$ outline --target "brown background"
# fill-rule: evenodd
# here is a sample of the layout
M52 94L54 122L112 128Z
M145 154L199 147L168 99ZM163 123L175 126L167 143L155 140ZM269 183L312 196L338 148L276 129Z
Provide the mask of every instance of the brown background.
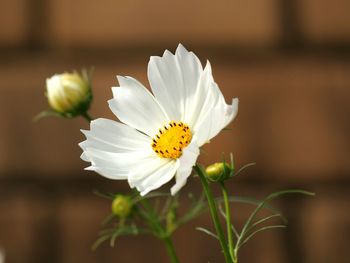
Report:
M106 244L93 253L90 249L100 227L100 223L109 212L109 202L93 195L91 190L128 191L127 183L109 181L93 173L82 171L86 164L79 159L81 152L77 145L84 138L78 129L89 127L82 119L65 121L54 118L45 119L37 123L32 123L32 117L47 107L45 96L45 78L55 73L94 66L93 86L95 99L91 111L92 116L113 118L106 102L111 96L110 86L116 85L115 74L132 75L147 84L146 67L150 55L161 55L164 49L174 50L179 42L195 52L203 62L207 59L211 61L215 78L227 99L236 96L240 99L239 115L232 125L232 131L224 132L205 148L209 154L201 156L201 162L207 164L219 160L222 152L233 152L238 166L254 161L258 164L229 185L232 193L260 198L272 191L292 187L304 188L318 193L314 198L292 197L275 202L290 219L289 228L260 235L242 250L241 262L258 263L349 263L350 227L349 199L350 121L350 2L346 0L157 0L106 0L98 1L76 0L1 0L0 7L0 246L6 254L6 262L168 262L163 245L149 236L120 238L117 248L111 248ZM217 242L193 229L197 225L212 227L206 215L193 222L177 231L174 238L181 262L223 262ZM241 224L250 206L232 206L235 223ZM183 192L200 190L198 180L192 177Z

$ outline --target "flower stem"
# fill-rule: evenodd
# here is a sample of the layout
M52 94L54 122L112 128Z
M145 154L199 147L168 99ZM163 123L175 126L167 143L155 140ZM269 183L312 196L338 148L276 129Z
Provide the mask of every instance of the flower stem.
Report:
M162 239L164 242L166 246L167 251L172 263L179 263L179 260L176 254L175 249L173 245L173 243L169 235L165 235Z
M224 255L226 263L233 263L233 261L230 255L228 248L222 228L220 222L218 215L216 206L213 195L210 189L207 181L203 171L197 164L194 168L198 174L201 180L208 202L211 214L214 224Z
M172 263L179 263L179 260L176 254L176 252L171 238L171 234L167 232L165 228L161 223L153 208L150 204L147 199L142 199L141 201L144 207L145 207L149 214L149 218L146 220L148 220L151 227L154 231L154 234L163 241L164 241L168 254Z
M85 112L80 115L88 121L88 122L92 121L92 117L87 113L89 112Z
M234 246L232 233L231 224L231 216L228 197L228 192L226 187L223 181L221 182L220 183L220 187L221 185L224 200L225 208L226 219L227 233L229 251L230 255L234 262L237 262L237 260L234 255Z

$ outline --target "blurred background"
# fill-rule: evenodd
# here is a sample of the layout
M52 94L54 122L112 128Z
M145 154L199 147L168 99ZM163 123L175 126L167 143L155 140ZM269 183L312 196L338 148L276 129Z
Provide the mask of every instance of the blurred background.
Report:
M49 117L33 124L32 117L48 107L45 96L45 79L53 74L92 66L96 67L93 77L94 102L90 114L95 117L114 118L106 102L112 96L110 87L117 84L115 75L131 75L148 86L146 72L149 55L162 55L165 49L175 50L179 42L197 54L203 63L207 58L211 61L215 78L226 98L240 97L239 117L230 126L233 130L223 132L206 147L200 163L207 164L220 160L222 152L233 152L238 167L250 162L258 163L228 185L232 194L262 198L270 192L286 188L297 187L316 192L316 197L296 197L282 198L276 204L290 220L287 230L275 230L259 235L242 250L241 263L349 263L350 227L349 197L350 149L350 1L346 0L147 0L104 0L100 1L80 0L0 0L0 248L5 254L7 263L28 262L168 262L163 244L149 236L120 238L115 249L106 244L94 252L89 249L96 238L101 222L110 211L110 202L91 193L94 189L117 192L129 192L126 182L111 181L82 169L88 165L79 159L81 151L77 144L84 139L79 129L88 129L88 124L82 119L64 120ZM175 242L181 262L223 262L217 241L194 229L198 225L211 227L209 217L205 215L174 233ZM240 226L251 206L236 205L232 207L235 222ZM192 177L182 192L199 191L199 180Z

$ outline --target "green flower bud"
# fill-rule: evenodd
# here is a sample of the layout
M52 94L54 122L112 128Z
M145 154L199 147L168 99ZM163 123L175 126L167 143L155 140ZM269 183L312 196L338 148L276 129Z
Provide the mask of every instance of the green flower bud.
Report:
M209 165L206 169L206 175L207 179L213 182L217 182L226 180L230 178L232 173L233 168L225 162L220 162L222 163L215 163L211 165Z
M131 200L130 196L122 195L117 195L114 199L112 203L112 210L113 214L121 218L125 218L129 216L131 214L133 206L132 200Z
M85 71L81 74L75 72L73 73L69 73L57 74L46 80L46 86L48 102L51 108L56 112L60 114L65 117L70 118L85 113L89 109L92 98L91 88L91 84L87 73Z

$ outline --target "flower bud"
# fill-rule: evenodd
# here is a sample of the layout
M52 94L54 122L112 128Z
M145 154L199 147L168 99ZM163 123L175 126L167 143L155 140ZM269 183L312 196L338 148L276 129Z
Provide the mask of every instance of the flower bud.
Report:
M220 162L222 163L215 163L211 165L209 165L206 169L206 175L207 179L213 182L216 182L223 181L230 178L232 173L233 168L225 162Z
M84 71L82 75L74 71L74 73L69 73L57 74L46 80L47 95L49 104L52 109L63 116L69 118L74 117L80 114L86 113L90 105L92 98L91 90L91 86L88 75Z
M129 216L131 214L133 206L132 201L130 197L125 195L117 195L114 199L112 203L112 210L113 214L121 218L125 218Z

